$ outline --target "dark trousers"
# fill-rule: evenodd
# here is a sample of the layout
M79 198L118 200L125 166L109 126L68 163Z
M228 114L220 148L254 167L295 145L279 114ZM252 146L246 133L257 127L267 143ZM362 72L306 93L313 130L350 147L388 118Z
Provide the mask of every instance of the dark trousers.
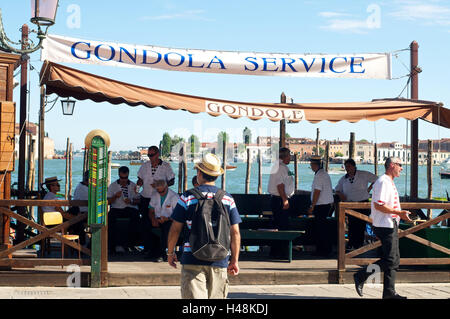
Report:
M350 215L348 217L348 234L349 240L348 245L356 249L361 247L364 245L366 222L360 219ZM354 209L358 212L364 215L369 216L370 214L370 209L365 210L359 209L361 210Z
M141 227L141 232L144 244L144 249L149 255L157 257L159 254L159 240L156 235L153 234L152 229L153 227L149 215L149 208L150 198L142 197L139 205L140 213L142 217L141 222L142 220Z
M331 204L326 204L324 205L315 205L313 210L314 220L313 225L314 233L314 237L316 245L316 253L320 255L327 255L331 253L332 248L332 244L330 236L330 224L327 219L331 211Z
M277 196L271 196L270 204L273 215L272 218L272 227L279 230L289 230L289 212L292 207L293 203L290 199L289 201L290 209L284 210L283 207L283 202L281 197ZM274 257L287 257L289 253L286 245L277 241L271 245L270 255Z
M111 208L108 215L108 224L109 234L108 234L110 249L114 249L116 246L131 247L136 243L137 234L138 230L139 218L139 214L137 209L128 207L121 209ZM121 232L118 226L118 218L128 218L128 225L126 233Z
M168 235L172 224L172 221L167 221L159 225L159 227L161 231L160 242L160 246L159 255L162 256L166 256L166 252L168 239Z
M395 294L395 288L396 272L398 269L400 262L399 242L398 235L398 226L394 220L394 228L374 227L373 228L375 235L380 239L382 246L381 245L382 254L381 258L373 264L377 264L384 273L383 286L383 297L387 296L391 296ZM369 267L365 267L356 273L360 280L366 281L371 274L367 269Z

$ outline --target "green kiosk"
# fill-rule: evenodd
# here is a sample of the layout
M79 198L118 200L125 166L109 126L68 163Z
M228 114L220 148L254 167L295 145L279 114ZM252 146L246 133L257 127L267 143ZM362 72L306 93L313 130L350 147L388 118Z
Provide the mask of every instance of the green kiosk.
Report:
M101 276L102 266L102 236L106 232L107 212L107 190L108 186L107 182L108 174L108 148L110 144L110 139L108 134L101 130L93 130L85 137L85 146L88 151L89 183L88 212L88 224L91 235L91 288L98 288L102 286L102 280Z

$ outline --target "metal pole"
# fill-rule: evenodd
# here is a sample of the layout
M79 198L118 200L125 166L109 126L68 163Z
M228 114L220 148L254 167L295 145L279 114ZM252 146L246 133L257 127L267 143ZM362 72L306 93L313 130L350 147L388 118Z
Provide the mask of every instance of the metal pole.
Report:
M26 139L27 133L25 125L26 125L27 111L27 85L28 55L22 55L21 66L21 77L20 100L20 119L19 134L20 132L19 141L19 158L18 181L18 199L25 199L25 168L26 146ZM16 233L16 242L19 243L24 240L24 235L25 225L21 223L18 223ZM22 49L25 50L28 42L28 38L29 28L25 23L22 27ZM21 215L25 215L25 207L18 207L18 213Z
M226 172L227 154L227 139L225 134L224 133L222 144L223 142L223 146L222 148L223 152L222 157L223 155L222 162L224 172L222 176L221 185L221 187L224 191L226 188Z
M418 137L418 119L411 121L411 168L410 191L410 199L418 199L418 150L419 146ZM418 92L418 50L419 46L417 42L413 41L410 46L411 54L411 99L419 99Z
M250 184L251 166L251 155L250 150L247 145L247 162L246 179L245 190L245 194L249 194Z
M280 121L280 140L279 147L286 147L286 123L285 119L284 119ZM285 104L286 102L286 96L284 92L282 92L280 100L281 103Z
M432 199L433 179L433 144L432 140L428 140L428 152L427 157L428 161L427 166L427 177L428 191L427 198L431 200ZM427 213L427 219L430 219L432 215L432 210L428 208Z

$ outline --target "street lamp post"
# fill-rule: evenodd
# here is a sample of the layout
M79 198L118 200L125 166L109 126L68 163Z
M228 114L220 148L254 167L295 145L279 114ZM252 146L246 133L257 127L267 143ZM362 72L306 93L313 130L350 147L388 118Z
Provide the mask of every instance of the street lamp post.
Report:
M28 41L26 43L15 43L8 38L6 34L3 26L1 8L0 11L0 50L10 53L29 54L36 51L41 48L42 42L45 38L47 34L48 28L54 24L59 0L31 0L31 5L32 13L30 21L38 26L37 35L39 42L33 48ZM16 48L12 45L17 45L21 44L21 48ZM45 26L45 32L40 28Z
M38 29L36 33L39 40L38 44L34 45L29 40L28 35L32 32L25 23L21 28L22 36L20 43L12 42L7 36L4 29L1 10L0 8L0 50L10 53L16 53L21 55L21 77L20 100L19 155L18 184L18 198L21 199L25 198L25 155L26 133L26 121L27 107L26 103L27 87L27 82L28 54L36 51L41 48L43 40L45 39L49 27L54 24L59 0L31 0L31 4L32 12L30 20L32 23L37 25ZM24 241L24 225L19 223L16 235L16 243ZM24 215L25 211L22 206L17 213ZM45 26L45 32L40 28ZM20 44L20 48L13 47Z

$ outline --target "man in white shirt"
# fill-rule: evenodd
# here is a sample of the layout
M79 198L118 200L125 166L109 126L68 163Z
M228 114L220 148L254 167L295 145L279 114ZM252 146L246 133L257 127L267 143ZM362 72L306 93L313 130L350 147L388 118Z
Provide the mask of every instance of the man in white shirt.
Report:
M166 254L168 234L172 223L171 217L173 210L177 204L179 197L179 195L172 190L168 188L167 182L164 180L155 180L155 188L157 192L152 197L149 206L149 217L152 223L152 226L161 230L160 241L160 256L156 257L157 262L167 261L167 254Z
M373 184L377 179L377 176L367 171L357 170L355 161L352 159L347 159L344 164L347 174L340 179L335 189L336 193L340 198L341 201L354 202L368 202L370 197L369 193L372 188ZM364 243L365 232L366 226L366 222L358 218L352 216L348 216L348 235L349 239L348 244L348 249L356 249L361 247ZM361 209L357 211L369 217L370 211L369 209L364 210Z
M294 193L294 181L293 174L289 169L287 165L289 165L291 156L289 148L280 148L279 153L279 159L272 167L268 185L268 191L271 195L271 200L270 200L273 217L273 228L280 230L289 230L289 217L290 207L292 210L293 203L290 199ZM287 252L284 245L276 243L272 245L270 255L275 258L285 258L288 252Z
M315 255L326 257L329 256L332 251L332 243L329 237L329 224L327 219L330 215L334 201L332 189L331 180L327 172L323 168L323 163L320 156L312 156L310 160L310 165L315 174L312 185L311 192L311 205L308 211L308 215L314 215L314 236L316 244L316 250Z
M89 197L89 171L85 171L83 175L83 181L79 183L75 189L72 199L73 201L80 200L87 201ZM80 235L80 242L83 246L86 242L86 235L84 230L88 224L85 222L79 222L68 229L73 231L69 233L71 233ZM79 213L88 213L88 206L81 206L79 207L72 207L67 211L75 215Z
M108 199L108 203L111 207L108 215L110 250L119 253L124 253L126 247L132 250L134 246L139 224L139 215L138 210L139 196L136 192L136 184L129 180L129 170L127 166L123 166L118 169L119 179L109 185L107 195ZM127 234L119 234L117 226L117 218L129 218L128 229Z
M142 165L138 171L138 180L136 184L142 187L141 195L140 212L142 219L143 233L145 252L149 258L158 257L159 253L155 250L158 250L154 237L151 232L151 222L148 216L148 208L151 198L156 192L154 182L157 180L165 180L169 187L173 185L175 180L175 175L169 163L165 162L160 159L160 154L158 146L151 146L148 150L148 156L150 160Z
M373 222L373 227L375 235L380 239L382 246L382 258L374 263L379 266L384 273L383 292L383 299L407 299L397 294L395 290L395 285L396 271L399 266L400 259L398 235L398 225L400 218L407 221L411 221L409 217L410 212L405 210L401 210L399 196L394 182L394 178L399 177L402 170L401 159L393 157L386 160L385 165L386 172L382 177L378 178L373 187L373 193L371 207L371 218ZM363 296L362 292L364 283L372 273L367 272L368 267L364 267L354 275L355 285L358 295Z

